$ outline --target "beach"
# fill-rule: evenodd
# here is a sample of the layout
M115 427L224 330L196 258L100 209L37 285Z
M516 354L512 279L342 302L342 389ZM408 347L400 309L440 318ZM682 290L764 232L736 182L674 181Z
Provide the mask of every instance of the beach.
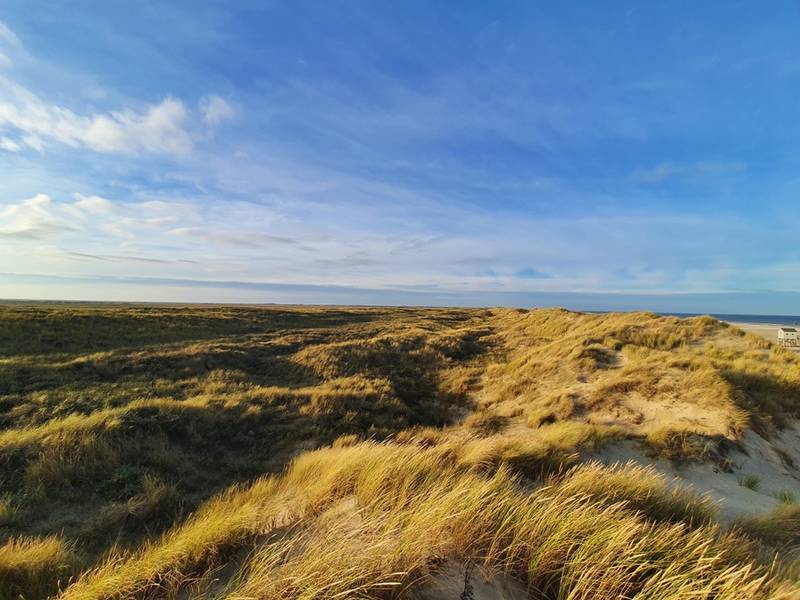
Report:
M787 325L776 324L728 321L730 324L739 328L745 331L762 337L773 343L778 343L777 333L780 327L784 327ZM788 347L791 349L799 353L800 353L800 347Z

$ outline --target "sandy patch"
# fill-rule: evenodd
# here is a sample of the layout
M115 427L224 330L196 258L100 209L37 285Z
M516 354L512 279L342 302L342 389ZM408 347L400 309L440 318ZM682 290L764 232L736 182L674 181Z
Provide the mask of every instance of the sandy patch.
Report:
M637 435L644 435L662 429L667 426L672 429L685 430L711 435L728 432L729 424L729 417L724 411L716 408L682 401L675 399L651 399L637 393L633 393L621 399L612 407L602 408L589 416L588 421L594 424L611 425L619 425Z
M778 497L782 492L789 492L800 499L800 422L795 422L769 441L749 430L744 433L742 443L747 452L733 451L727 456L731 461L731 472L726 472L712 463L692 463L678 464L665 459L648 457L635 441L609 445L587 457L607 464L622 463L632 460L643 465L652 465L659 471L676 482L691 485L697 492L708 494L720 507L720 522L727 523L737 518L770 512L780 504ZM743 485L748 479L753 489Z
M436 570L431 579L422 584L415 592L413 596L416 600L526 600L528 596L527 590L524 584L505 574L491 572L481 567L475 566L469 569L462 561L449 560Z

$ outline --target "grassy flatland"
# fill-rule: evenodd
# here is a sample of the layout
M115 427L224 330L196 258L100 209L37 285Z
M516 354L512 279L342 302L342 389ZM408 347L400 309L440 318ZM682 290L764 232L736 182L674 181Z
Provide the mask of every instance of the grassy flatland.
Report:
M560 310L97 305L16 303L0 308L0 598L329 598L448 597L441 575L444 571L496 573L513 578L534 598L792 598L800 594L793 557L800 535L792 489L766 490L777 510L719 525L716 505L705 495L658 472L658 461L733 472L753 436L778 456L790 482L794 481L793 446L785 440L800 415L800 358L711 318L678 319L647 314L586 314ZM588 460L621 445L636 449L639 463L607 465Z

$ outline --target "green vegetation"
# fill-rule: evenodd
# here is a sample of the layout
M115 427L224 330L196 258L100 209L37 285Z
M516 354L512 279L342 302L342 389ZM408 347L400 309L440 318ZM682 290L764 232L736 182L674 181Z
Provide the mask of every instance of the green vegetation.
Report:
M709 318L682 320L642 313L593 315L557 310L145 306L18 303L0 307L0 600L171 598L399 598L435 582L442 564L480 565L515 578L544 598L789 598L798 593L789 561L770 556L769 547L789 547L791 536L772 539L775 523L792 528L796 517L787 514L739 523L735 533L722 533L710 500L644 466L586 463L585 456L622 441L676 462L709 461L720 466L748 427L768 436L800 413L800 363L795 356Z
M739 479L739 484L749 489L754 491L759 489L760 483L760 479L757 475L751 474L746 474Z
M797 497L795 493L789 490L780 490L774 493L774 497L784 504L793 504L797 502Z
M739 520L736 525L739 530L772 546L785 547L797 547L800 542L800 505L792 504L782 504L771 513L764 516L753 517Z

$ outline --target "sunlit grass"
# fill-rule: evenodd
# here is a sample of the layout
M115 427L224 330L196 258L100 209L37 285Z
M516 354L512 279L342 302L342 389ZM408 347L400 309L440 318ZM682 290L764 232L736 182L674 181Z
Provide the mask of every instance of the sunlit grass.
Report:
M781 547L795 547L800 546L800 505L785 503L779 506L770 513L765 515L739 519L735 525L750 536L757 538L770 545Z
M711 461L718 465L748 427L768 437L799 413L800 363L797 357L707 317L684 320L647 314L584 314L561 310L361 309L19 306L0 310L0 470L1 581L15 600L46 598L61 585L64 599L168 597L172 594L266 598L399 597L435 578L441 563L481 564L522 581L541 598L778 598L778 580L791 570L780 559L772 568L761 545L785 549L795 542L793 504L772 516L740 522L737 534L725 535L714 524L717 510L707 498L634 464L607 467L584 460L622 442L676 463ZM689 418L644 414L658 405L698 408Z
M768 565L761 565L746 556L747 542L696 521L694 528L668 523L681 499L689 500L684 510L703 515L706 509L696 498L673 493L651 478L648 490L630 484L640 472L594 466L567 474L562 481L528 494L504 468L486 478L453 464L445 450L368 443L302 455L283 478L262 481L248 489L229 492L207 505L197 516L158 542L136 553L107 563L68 588L61 598L93 600L138 596L155 586L167 592L189 584L197 574L231 555L231 544L256 543L257 551L240 565L241 575L230 580L226 598L381 598L385 592L415 588L436 575L436 562L446 557L479 563L519 579L543 598L595 598L648 597L664 599L702 596L718 598L788 598L798 590L778 581ZM608 474L616 480L616 499L594 495L587 488L587 476ZM667 509L665 521L650 520L629 509L636 504Z
M56 591L60 581L65 583L77 565L77 558L72 548L56 535L40 538L9 538L0 548L0 600L18 600L22 597L27 598L37 598L44 597Z

